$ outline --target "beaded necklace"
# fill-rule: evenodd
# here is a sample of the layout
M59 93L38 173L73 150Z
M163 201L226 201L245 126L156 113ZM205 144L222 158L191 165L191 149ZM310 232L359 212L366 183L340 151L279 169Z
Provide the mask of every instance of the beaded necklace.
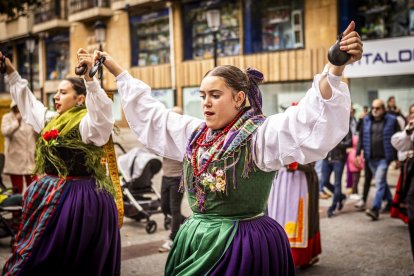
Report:
M196 146L193 151L192 156L192 163L194 170L194 175L198 177L199 176L206 170L208 166L224 144L224 138L217 146L215 151L207 161L202 167L199 171L197 161L197 153L200 147L205 148L210 147L216 142L224 135L228 133L231 128L242 115L245 111L246 110L242 110L242 111L238 113L236 117L213 139L211 141L203 143L206 137L208 128L206 127L203 131L201 135L199 137L196 142Z

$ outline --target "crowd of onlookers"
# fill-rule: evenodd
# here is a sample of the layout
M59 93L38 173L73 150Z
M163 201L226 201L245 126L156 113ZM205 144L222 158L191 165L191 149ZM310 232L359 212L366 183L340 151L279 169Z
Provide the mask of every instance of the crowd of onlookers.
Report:
M347 198L356 200L355 208L362 211L374 221L379 219L380 214L389 213L391 217L402 219L408 226L410 235L412 252L414 257L414 136L414 103L410 104L407 117L396 105L395 97L391 96L386 103L380 99L373 100L371 108L365 107L360 117L355 119L355 109L352 108L350 119L350 129L348 135L329 153L325 159L317 162L316 169L319 175L320 191L319 198L326 199L333 196L332 203L327 212L327 217L332 217L341 210ZM400 175L393 194L387 181L387 172L392 163L395 169L400 170ZM367 202L368 194L373 179L375 183L376 191L370 206ZM346 168L346 191L342 192L342 175ZM363 190L359 192L358 188L362 171L364 175ZM335 179L331 185L331 175L333 171Z
M332 197L332 203L327 212L328 217L334 216L343 206L346 199L348 198L356 201L355 206L358 210L366 210L366 214L374 220L378 220L380 213L385 213L390 211L393 204L393 197L387 179L388 168L393 163L396 169L402 168L407 158L411 156L408 152L397 151L392 144L392 137L406 128L414 118L414 103L410 106L407 117L396 105L395 96L390 96L386 103L381 99L374 99L370 109L366 105L357 119L355 115L355 109L351 107L350 120L350 129L348 135L328 154L326 158L317 162L316 167L320 182L320 198L325 199ZM376 192L371 205L367 207L367 199L372 180L375 180ZM342 182L344 170L346 174L346 191L342 190ZM358 188L362 172L364 181L362 192ZM331 173L335 174L332 181Z

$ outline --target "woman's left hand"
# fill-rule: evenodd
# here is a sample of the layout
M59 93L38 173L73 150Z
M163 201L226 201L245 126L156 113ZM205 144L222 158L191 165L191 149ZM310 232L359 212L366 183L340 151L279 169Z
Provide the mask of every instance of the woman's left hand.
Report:
M85 80L90 81L94 78L89 77L89 72L92 67L92 55L88 53L85 49L81 48L77 51L77 55L78 61L77 67L81 66L86 63L87 69L84 75Z
M332 64L329 65L329 69L330 73L335 74L333 75L341 76L346 65L356 62L362 58L363 48L363 44L359 35L355 30L355 22L351 20L351 22L343 33L343 34L340 44L340 50L347 52L350 56L350 58L345 65L340 66L336 66Z
M351 21L347 28L343 33L343 35L342 39L340 43L340 50L345 51L351 56L346 65L349 64L353 63L361 59L363 51L363 44L359 35L355 30L355 22Z

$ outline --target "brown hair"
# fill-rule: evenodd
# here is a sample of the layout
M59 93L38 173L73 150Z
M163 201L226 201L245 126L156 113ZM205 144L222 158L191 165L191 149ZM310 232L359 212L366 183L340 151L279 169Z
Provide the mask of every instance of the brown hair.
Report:
M246 97L241 107L246 107L246 98L257 114L262 114L262 98L260 89L258 85L260 83L264 80L263 74L259 71L253 68L248 68L245 73L238 68L234 66L230 65L225 65L216 67L207 73L204 77L209 76L215 76L222 77L227 86L234 90L233 95L241 90L245 93Z
M209 76L215 76L223 78L224 81L228 87L232 88L235 92L241 91L245 92L247 97L247 94L250 88L250 81L248 77L243 71L236 67L231 65L225 65L223 66L219 66L207 72L204 77Z
M70 77L65 79L70 82L77 95L85 95L86 97L86 87L83 80L81 78L77 77Z

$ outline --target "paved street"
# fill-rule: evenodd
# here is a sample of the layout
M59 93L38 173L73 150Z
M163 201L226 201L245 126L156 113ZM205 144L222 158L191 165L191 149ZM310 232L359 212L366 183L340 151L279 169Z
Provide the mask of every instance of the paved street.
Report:
M332 218L326 218L326 208L330 203L330 199L326 200L320 200L322 251L319 264L305 270L298 270L298 275L409 275L414 273L414 264L411 256L408 232L408 228L402 221L390 218L388 214L381 216L379 221L374 222L362 212L357 212L353 206L355 202L348 200L342 212ZM152 216L158 223L158 230L153 234L147 234L145 230L145 224L126 218L121 230L122 240L122 275L163 275L163 270L167 257L167 253L158 253L158 248L168 236L168 232L163 227L163 215L157 214ZM10 252L9 238L0 240L0 265L3 265ZM391 168L389 176L389 182L394 185L399 172ZM188 216L191 212L188 205L184 200L183 205L184 214ZM154 177L155 186L160 186L161 172ZM373 186L369 194L373 197L374 191Z

